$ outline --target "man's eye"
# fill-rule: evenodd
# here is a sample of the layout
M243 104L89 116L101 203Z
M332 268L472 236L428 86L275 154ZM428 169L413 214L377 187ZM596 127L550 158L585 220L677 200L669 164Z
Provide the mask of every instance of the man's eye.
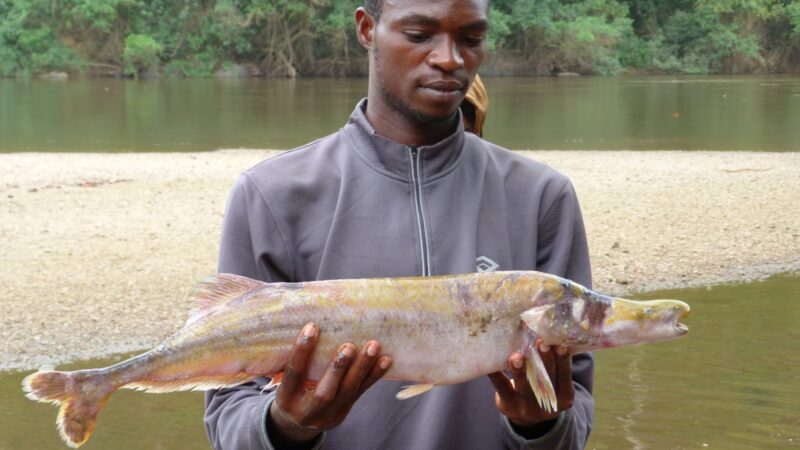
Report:
M481 36L466 36L463 38L463 42L467 45L472 47L476 47L481 45L485 37Z
M429 35L425 33L421 32L411 31L405 31L404 33L409 41L416 43L424 42L429 39Z

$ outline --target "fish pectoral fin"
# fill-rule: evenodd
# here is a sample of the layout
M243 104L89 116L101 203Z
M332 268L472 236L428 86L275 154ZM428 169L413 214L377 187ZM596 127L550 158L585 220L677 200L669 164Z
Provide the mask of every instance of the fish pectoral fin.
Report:
M549 413L557 411L557 400L552 383L541 358L535 348L535 344L530 344L526 346L524 353L526 358L526 376L540 407Z
M407 386L396 394L396 398L399 400L404 400L418 395L423 394L431 390L435 385L431 384L417 384L415 385Z

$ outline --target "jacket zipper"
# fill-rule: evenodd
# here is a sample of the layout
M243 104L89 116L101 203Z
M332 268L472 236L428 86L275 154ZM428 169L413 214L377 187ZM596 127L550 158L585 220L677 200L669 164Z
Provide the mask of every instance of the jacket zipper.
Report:
M409 148L409 155L411 167L412 182L417 216L418 227L420 239L422 266L422 276L430 276L430 269L425 218L422 202L422 189L420 177L420 155L421 151L414 145Z

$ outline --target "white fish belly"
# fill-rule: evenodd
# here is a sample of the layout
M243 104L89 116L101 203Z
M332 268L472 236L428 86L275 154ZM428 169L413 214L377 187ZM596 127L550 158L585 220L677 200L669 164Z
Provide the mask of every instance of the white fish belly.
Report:
M464 382L505 368L508 355L518 347L520 333L513 324L499 322L488 327L482 332L475 333L457 323L433 323L420 320L413 322L397 323L382 326L365 323L349 329L326 334L322 323L321 339L309 372L309 378L316 380L322 376L342 343L351 342L360 347L370 339L378 339L382 344L382 354L392 356L393 364L384 379L436 384L452 384Z

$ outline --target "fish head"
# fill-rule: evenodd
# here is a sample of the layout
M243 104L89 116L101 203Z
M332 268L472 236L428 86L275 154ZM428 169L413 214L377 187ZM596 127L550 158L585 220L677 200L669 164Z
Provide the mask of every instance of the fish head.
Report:
M608 315L604 319L602 328L605 342L608 347L614 347L633 344L669 340L684 336L688 331L688 327L681 322L690 312L689 305L679 300L666 299L645 301L637 301L615 298Z
M679 321L689 314L690 308L688 304L678 300L664 300L636 301L611 297L588 290L582 291L574 291L568 295L564 295L552 303L536 306L521 314L522 322L547 345L560 345L569 347L575 352L617 347L627 345L673 339L688 333L688 328Z

